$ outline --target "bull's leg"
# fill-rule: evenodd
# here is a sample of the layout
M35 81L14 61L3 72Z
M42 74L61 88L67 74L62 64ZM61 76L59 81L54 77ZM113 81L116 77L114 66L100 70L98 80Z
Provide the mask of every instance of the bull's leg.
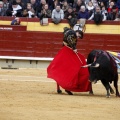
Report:
M106 89L107 93L106 97L109 98L110 96L110 88L109 85L110 87L109 82L104 81L106 80L101 80L102 83Z
M109 83L110 91L111 92L109 93L114 94L114 91L110 85Z
M72 95L74 94L70 91L66 90L64 91L70 95Z
M116 90L116 97L120 97L120 95L118 89L118 74L117 74L114 81L114 86Z
M60 87L58 83L57 84L57 93L60 94L62 93L62 90L60 90Z
M93 95L92 83L90 83L91 87L91 88L89 92L90 95Z

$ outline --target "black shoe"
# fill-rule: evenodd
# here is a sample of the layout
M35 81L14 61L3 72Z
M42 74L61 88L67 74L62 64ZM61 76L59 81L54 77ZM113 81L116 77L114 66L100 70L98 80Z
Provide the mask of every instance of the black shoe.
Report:
M66 91L69 95L73 95L73 93L71 91L65 90L65 93Z
M58 89L60 90L57 90L57 93L60 94L62 93L62 90Z

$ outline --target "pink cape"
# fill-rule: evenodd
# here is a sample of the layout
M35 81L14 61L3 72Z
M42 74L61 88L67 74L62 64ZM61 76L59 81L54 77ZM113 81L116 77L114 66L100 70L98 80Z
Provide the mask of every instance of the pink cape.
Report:
M58 52L58 53L50 64L47 69L48 76L46 77L54 79L61 87L67 90L75 92L85 92L90 91L91 87L90 83L88 77L89 79L89 75L88 68L83 68L80 66L86 65L85 57L79 53L76 53L71 49L65 46Z

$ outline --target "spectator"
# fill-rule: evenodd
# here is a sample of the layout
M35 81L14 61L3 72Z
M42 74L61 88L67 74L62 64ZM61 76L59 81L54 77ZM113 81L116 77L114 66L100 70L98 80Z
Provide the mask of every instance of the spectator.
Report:
M108 13L111 12L112 8L115 4L113 1L111 1L108 7L108 11L107 9Z
M118 11L116 6L114 5L111 10L111 12L109 12L107 16L107 20L115 20L117 16Z
M23 1L22 3L22 0L16 0L16 3L22 7L22 9L25 9L25 5Z
M81 7L81 6L85 6L85 3L81 0L77 0L76 4L75 2L73 6L76 8L76 12L78 13Z
M89 16L89 17L94 13L94 9L95 9L92 2L90 0L86 5L87 8L86 8L88 12Z
M85 5L86 5L92 0L84 0Z
M47 4L48 4L50 10L52 11L54 8L54 1L56 0L47 0Z
M105 8L106 10L106 8L104 4L105 3L101 1L100 0L99 5L102 10L103 5Z
M58 4L60 4L59 0L54 0L54 10ZM61 6L61 5L60 6Z
M37 10L39 7L39 3L38 5L37 0L30 0L30 2L31 6L37 16L37 11L39 10Z
M64 13L62 9L61 10L59 3L54 10L52 12L52 19L53 23L57 24L60 23L61 20L64 19Z
M73 27L77 22L77 17L76 17L74 12L72 8L73 7L69 7L66 13L65 14L65 19L67 19L69 24L72 29Z
M6 16L6 8L5 8L3 3L4 2L0 1L0 16Z
M37 10L36 13L37 11L37 16L40 18L41 11L43 10L46 3L46 0L41 0L40 5L37 6Z
M73 7L75 0L67 0L68 4L72 7Z
M103 10L101 10L103 14L104 13L107 19L107 13L108 15L107 9L106 11L105 6L104 5L101 9Z
M120 10L120 0L117 0L116 5L119 10Z
M98 5L98 0L91 0L91 2L92 2L94 7L97 7Z
M12 19L11 25L20 25L20 21L21 22L19 17L16 17L13 21Z
M120 11L118 11L116 17L117 18L113 21L120 21Z
M35 11L32 7L31 3L27 3L27 6L28 18L32 18L36 16L35 13Z
M89 11L94 10L94 7L92 2L90 0L86 5L87 10Z
M86 10L85 6L81 6L79 13L78 11L78 15L77 19L82 19L80 18L88 19L89 17L89 15L87 11Z
M72 7L74 12L76 16L78 16L78 12L76 10L76 6L74 6Z
M22 13L22 17L29 17L28 12L27 8L26 10L25 8Z
M9 7L6 12L7 16L11 16L22 17L22 10L23 12L22 6L18 5L16 1L15 0L11 3L13 4L9 4Z
M106 20L106 16L104 12L103 14L99 6L98 5L95 9L95 11L92 15L88 20L94 20L95 24L97 24L97 25L101 23L101 22Z
M3 8L5 11L5 12L4 16L8 16L6 14L6 12L9 6L9 4L8 0L3 0Z
M109 0L98 0L98 4L101 8L104 4L106 10L108 7Z
M66 0L63 2L62 9L64 11L64 15L65 14L69 7L69 6Z
M60 4L61 9L64 3L64 0L58 0L58 4ZM65 0L65 1L66 1L67 0Z
M24 5L27 6L27 3L30 3L30 0L21 0Z
M40 14L40 20L44 18L51 18L51 11L48 7L48 3L47 5L46 3L43 9Z

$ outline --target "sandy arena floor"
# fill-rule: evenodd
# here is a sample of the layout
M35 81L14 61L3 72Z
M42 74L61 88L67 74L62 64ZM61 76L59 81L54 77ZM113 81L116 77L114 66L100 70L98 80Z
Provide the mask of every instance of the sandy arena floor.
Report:
M54 81L46 78L46 69L22 69L14 70L0 69L0 120L120 120L120 98L116 98L115 95L111 95L111 97L106 99L105 94L106 96L106 91L102 84L99 81L97 84L93 85L94 92L94 96L91 96L87 93L76 93L72 96L66 94L62 88L63 93L60 95L56 93L56 85ZM119 91L120 89L120 80L119 82Z

